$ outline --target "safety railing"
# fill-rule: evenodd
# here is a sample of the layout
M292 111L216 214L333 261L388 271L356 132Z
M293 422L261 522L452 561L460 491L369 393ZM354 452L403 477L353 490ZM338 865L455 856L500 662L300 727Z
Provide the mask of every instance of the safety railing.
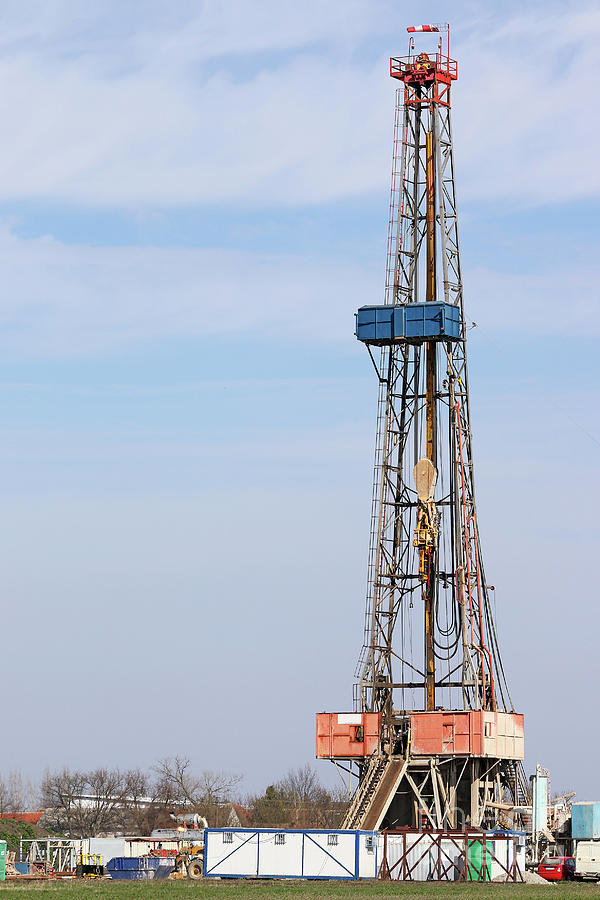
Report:
M390 58L390 76L402 79L411 74L439 73L453 80L458 78L458 62L440 53L430 55L422 53L401 57Z

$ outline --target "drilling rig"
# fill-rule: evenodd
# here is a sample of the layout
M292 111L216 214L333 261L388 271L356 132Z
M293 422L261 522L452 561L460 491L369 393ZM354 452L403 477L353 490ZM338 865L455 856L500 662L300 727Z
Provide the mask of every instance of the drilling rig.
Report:
M448 25L411 26L408 55L390 59L390 75L397 83L391 193L384 304L360 307L356 315L356 336L368 350L379 384L364 643L357 667L353 712L317 714L316 751L359 779L343 824L344 828L400 828L464 829L518 826L519 808L528 802L528 788L522 765L524 754L524 717L514 711L500 655L494 614L484 570L475 498L464 314L451 125L451 88L458 75L458 63L450 57ZM414 33L435 32L433 50L416 49Z

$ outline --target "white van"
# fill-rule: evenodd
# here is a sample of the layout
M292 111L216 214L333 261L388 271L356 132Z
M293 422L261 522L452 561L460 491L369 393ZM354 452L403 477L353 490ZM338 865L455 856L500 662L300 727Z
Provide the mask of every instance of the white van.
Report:
M600 840L598 841L578 841L576 849L575 878L600 879Z

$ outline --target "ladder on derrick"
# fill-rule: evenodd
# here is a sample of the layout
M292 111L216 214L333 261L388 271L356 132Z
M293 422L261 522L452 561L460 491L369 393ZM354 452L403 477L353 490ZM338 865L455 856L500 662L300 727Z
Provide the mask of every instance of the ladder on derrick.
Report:
M385 756L375 752L370 760L364 776L356 791L342 824L342 829L355 829L374 830L378 829L396 792L408 765L407 761L400 757Z
M529 787L522 763L519 763L516 768L514 782L514 793L516 804L522 808L531 806L532 802L531 792ZM526 831L530 831L532 823L532 813L527 811L522 811L521 816L522 824Z

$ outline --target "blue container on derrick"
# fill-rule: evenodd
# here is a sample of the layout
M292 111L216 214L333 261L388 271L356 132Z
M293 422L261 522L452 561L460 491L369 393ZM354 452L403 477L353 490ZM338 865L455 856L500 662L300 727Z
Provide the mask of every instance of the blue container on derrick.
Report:
M359 308L356 317L356 336L361 342L381 346L399 343L421 343L427 341L444 341L461 339L460 309L453 304L442 302L421 302L412 304L366 306Z
M578 840L596 840L600 839L600 801L582 801L572 803L571 807L572 823L571 821L572 834L572 838Z

